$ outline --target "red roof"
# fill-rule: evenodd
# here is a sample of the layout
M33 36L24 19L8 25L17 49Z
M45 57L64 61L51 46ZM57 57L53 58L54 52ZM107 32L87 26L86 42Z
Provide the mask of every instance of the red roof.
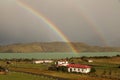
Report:
M91 66L78 64L70 64L68 65L67 66L67 67L80 68L91 68Z

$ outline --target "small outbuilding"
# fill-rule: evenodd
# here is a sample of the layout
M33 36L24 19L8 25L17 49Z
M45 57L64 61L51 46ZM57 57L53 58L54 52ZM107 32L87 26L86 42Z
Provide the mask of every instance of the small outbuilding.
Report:
M52 60L37 60L32 62L35 64L39 64L46 63L52 63L54 61Z
M66 60L60 60L54 63L58 66L66 66L70 63Z
M42 60L37 60L32 62L34 63L32 64L41 64L45 62Z
M87 62L92 63L94 61L92 60L87 60Z
M44 60L44 63L52 63L54 61L52 60Z

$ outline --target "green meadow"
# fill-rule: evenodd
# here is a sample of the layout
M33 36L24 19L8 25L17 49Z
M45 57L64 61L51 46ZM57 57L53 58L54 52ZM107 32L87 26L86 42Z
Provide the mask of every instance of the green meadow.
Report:
M42 76L34 75L22 73L16 72L9 72L8 74L4 75L0 75L0 80L54 80L56 79L49 78Z

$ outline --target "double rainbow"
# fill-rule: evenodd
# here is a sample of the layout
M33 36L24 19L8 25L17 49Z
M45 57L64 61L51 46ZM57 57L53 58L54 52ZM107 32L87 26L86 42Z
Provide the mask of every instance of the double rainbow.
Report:
M22 8L29 12L33 15L40 19L41 20L46 24L49 25L47 27L56 33L63 41L67 42L69 47L70 47L72 52L77 53L77 51L71 42L59 28L50 20L41 13L36 10L27 4L19 0L17 0L17 4ZM90 26L93 30L98 36L104 45L105 46L107 46L108 45L106 39L105 40L104 36L98 28L94 21L86 14L82 12L85 12L83 10L79 8L77 11L81 12L79 13L82 14L83 18L88 22L89 25L90 23Z

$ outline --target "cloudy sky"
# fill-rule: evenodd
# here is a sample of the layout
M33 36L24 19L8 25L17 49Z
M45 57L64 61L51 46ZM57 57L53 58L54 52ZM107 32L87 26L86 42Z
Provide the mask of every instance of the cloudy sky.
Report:
M61 38L54 30L50 29L49 25L44 21L34 14L20 5L18 4L21 3L28 6L38 13L42 14L46 18L48 19L59 28L59 29L70 41L75 42L84 42L88 44L94 45L107 46L120 46L120 0L0 0L0 45L3 44L19 43L28 42L48 42L59 41L63 41Z

